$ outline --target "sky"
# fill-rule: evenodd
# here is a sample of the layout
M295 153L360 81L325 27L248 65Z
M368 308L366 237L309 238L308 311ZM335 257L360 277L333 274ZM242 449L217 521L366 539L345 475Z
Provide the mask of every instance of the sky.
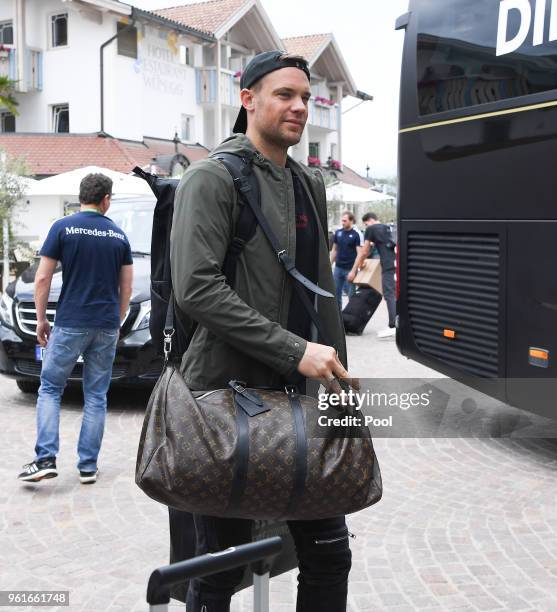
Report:
M394 30L396 18L408 11L408 0L279 0L260 0L280 37L332 32L358 89L374 96L374 100L351 110L359 101L352 98L345 98L343 105L343 162L364 176L369 165L369 176L376 178L396 177L397 165L398 98L402 48L404 32ZM177 0L126 0L131 4L143 9L154 9L191 3Z

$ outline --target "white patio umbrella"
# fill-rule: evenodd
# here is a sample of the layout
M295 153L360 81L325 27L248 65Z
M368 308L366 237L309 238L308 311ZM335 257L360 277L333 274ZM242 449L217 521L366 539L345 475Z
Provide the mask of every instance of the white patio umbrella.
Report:
M341 182L337 182L327 187L327 201L338 200L348 203L365 203L393 201L395 198L386 194L380 193L372 190Z
M113 183L113 194L120 195L152 195L152 192L148 184L143 179L101 167L91 166L87 166L40 180L30 185L27 195L34 196L46 195L55 196L78 196L80 182L87 174L94 173L100 173L105 175L112 179Z
M26 196L29 192L30 188L38 182L37 180L29 177L19 177L24 187L25 193Z

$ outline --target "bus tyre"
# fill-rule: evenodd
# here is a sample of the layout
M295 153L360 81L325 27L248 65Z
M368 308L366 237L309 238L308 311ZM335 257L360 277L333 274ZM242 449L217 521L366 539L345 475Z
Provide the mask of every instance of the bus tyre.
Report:
M16 380L16 384L21 391L25 393L31 393L36 394L38 391L40 384L41 383L33 381L27 380Z

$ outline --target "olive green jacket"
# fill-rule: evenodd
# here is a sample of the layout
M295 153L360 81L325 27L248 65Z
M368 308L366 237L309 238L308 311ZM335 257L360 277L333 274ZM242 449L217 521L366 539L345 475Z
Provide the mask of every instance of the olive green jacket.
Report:
M305 351L307 341L286 330L292 288L292 281L283 268L259 226L238 259L234 289L227 285L221 268L229 245L234 236L240 208L235 188L227 170L217 159L206 158L191 165L181 180L176 193L171 238L171 261L172 279L178 311L197 321L199 325L182 360L181 370L189 387L194 390L222 388L232 379L241 380L253 386L280 387L285 377L294 372ZM287 168L278 166L255 152L253 164L260 185L262 209L282 245L294 260L296 249L295 204L291 168L298 174L317 215L319 230L318 285L334 294L334 285L328 253L326 195L321 175L289 159ZM340 360L347 366L344 331L335 298L318 297L316 301L320 319L337 350ZM226 139L214 152L240 153L255 149L249 139L242 133Z

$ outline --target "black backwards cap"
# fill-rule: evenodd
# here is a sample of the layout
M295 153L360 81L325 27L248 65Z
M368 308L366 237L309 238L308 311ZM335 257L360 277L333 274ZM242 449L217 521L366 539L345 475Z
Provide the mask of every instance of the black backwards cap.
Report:
M269 73L283 68L292 67L298 68L305 73L309 82L310 78L310 73L307 61L300 57L296 56L292 56L280 51L275 50L261 53L255 56L249 63L242 74L240 84L241 89L249 89L258 81ZM245 133L247 129L247 111L243 106L240 110L233 129L233 133Z

